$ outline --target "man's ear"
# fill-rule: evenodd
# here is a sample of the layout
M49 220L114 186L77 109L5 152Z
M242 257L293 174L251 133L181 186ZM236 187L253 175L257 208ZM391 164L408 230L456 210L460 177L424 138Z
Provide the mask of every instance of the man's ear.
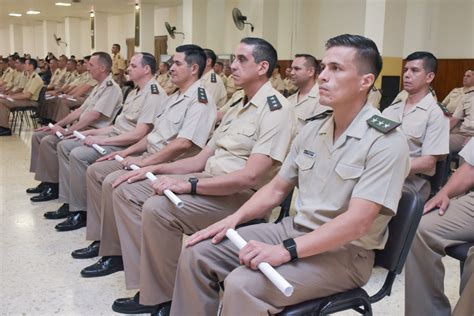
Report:
M375 81L375 77L374 74L370 73L368 74L364 74L361 79L361 90L368 91L370 90L373 85Z
M191 72L193 76L194 74L197 78L199 71L199 65L197 64L193 64L191 67Z
M426 81L427 83L431 83L434 79L435 77L435 73L433 72L429 72L431 73L428 73L426 77Z
M269 63L266 61L261 61L259 64L258 70L258 74L261 75L266 75L268 71L269 67Z

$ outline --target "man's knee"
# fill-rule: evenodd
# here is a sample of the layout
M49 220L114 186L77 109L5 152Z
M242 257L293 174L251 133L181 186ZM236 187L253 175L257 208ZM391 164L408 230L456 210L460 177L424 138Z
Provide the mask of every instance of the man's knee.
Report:
M174 214L176 210L173 203L165 196L156 196L149 197L143 205L142 211L142 215L144 220L144 224L150 222L154 219L159 220L164 220L169 222L175 218Z

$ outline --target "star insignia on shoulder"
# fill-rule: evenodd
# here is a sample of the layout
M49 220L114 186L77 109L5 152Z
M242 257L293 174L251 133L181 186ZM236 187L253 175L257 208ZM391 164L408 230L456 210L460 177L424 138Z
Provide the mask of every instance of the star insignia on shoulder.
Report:
M274 111L282 108L282 106L280 102L276 96L277 95L267 96L267 101L269 105L270 111Z
M156 84L152 84L151 87L151 94L159 94L159 90L157 85Z
M398 123L390 120L378 115L373 116L367 120L368 125L371 127L384 134L386 134L393 130L397 127L401 125L401 123Z
M451 117L451 114L444 104L440 102L437 102L437 104L440 108L445 116L450 117Z
M211 81L212 83L216 83L217 81L216 74L215 73L211 73Z
M113 84L111 80L109 80L108 82L107 80L106 86L112 86Z
M207 95L205 89L201 87L199 87L197 91L198 91L198 102L200 103L207 104L208 102Z

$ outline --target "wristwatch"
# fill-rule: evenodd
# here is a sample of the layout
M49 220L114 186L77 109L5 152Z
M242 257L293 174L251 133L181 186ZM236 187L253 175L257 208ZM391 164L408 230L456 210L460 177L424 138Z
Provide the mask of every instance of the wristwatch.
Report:
M195 177L192 177L188 179L188 182L192 183L191 184L191 190L190 194L192 195L196 195L197 194L196 189L197 191L197 184L199 180L199 179Z
M292 262L298 260L297 250L296 248L296 244L293 238L290 238L283 241L283 245L287 250L290 254L291 259L290 261Z

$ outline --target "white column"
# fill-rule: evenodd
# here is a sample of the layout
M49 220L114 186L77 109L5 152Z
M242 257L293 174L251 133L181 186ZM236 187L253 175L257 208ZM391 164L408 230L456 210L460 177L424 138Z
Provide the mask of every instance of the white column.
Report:
M381 54L383 53L384 36L385 24L385 16L386 0L366 0L366 8L365 23L364 36L365 36L373 40L376 44Z
M185 34L185 38L183 43L194 44L202 46L202 45L206 46L206 36L207 2L204 0L183 0L183 30L182 30ZM175 37L179 40L179 34Z
M66 17L65 20L65 42L67 43L66 52L67 56L75 55L76 57L80 58L81 49L80 44L80 34L81 30L80 25L80 18Z
M43 20L42 22L43 34L43 38L41 50L42 50L42 56L46 56L48 52L52 52L53 54L57 56L58 51L57 49L58 47L55 41L53 36L57 31L57 24L56 22Z
M95 15L95 47L94 51L99 51L110 52L111 47L108 47L107 13L103 12L97 12L96 10Z
M135 49L136 52L146 52L154 54L155 50L154 45L154 15L155 5L151 3L143 3L143 1L140 5L139 22L139 33L140 41L139 45Z
M22 28L20 25L11 24L9 25L10 41L10 51L11 53L18 52L21 56L23 53L23 33Z

